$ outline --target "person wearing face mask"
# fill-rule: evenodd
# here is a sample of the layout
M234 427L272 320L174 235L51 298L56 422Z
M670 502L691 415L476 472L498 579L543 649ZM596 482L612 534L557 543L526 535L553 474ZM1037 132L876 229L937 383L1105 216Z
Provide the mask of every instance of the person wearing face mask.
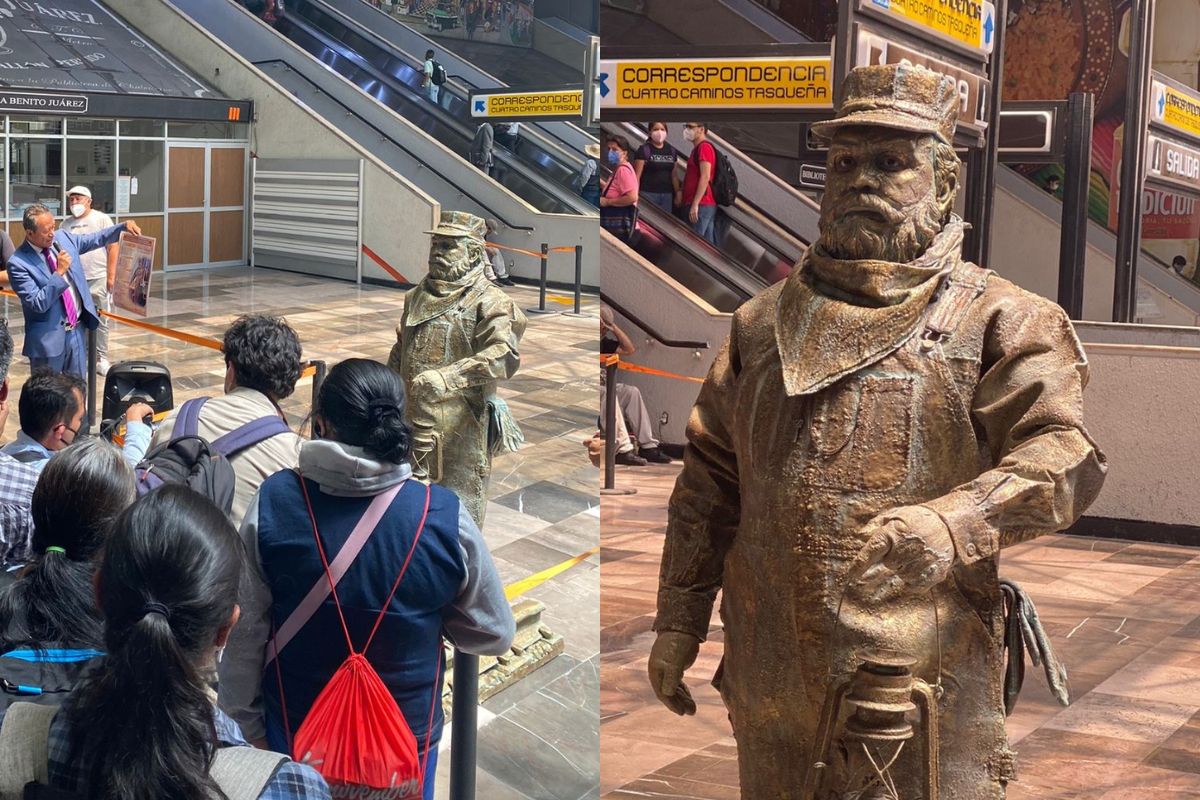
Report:
M115 243L82 255L81 259L92 300L98 311L111 312L111 293L115 278L119 245ZM60 226L61 230L76 234L96 233L114 225L113 220L106 214L93 208L93 199L89 187L79 185L68 190L68 203L70 214ZM105 376L111 364L108 358L109 338L109 320L101 315L96 335L98 375Z
M687 163L682 192L682 204L686 218L697 234L717 246L716 229L717 206L711 185L716 165L716 149L706 140L707 128L706 123L685 123L684 138L694 145Z
M666 141L668 130L666 122L651 122L648 139L636 152L633 164L639 183L639 195L668 213L682 203L682 192L680 180L675 166L681 155L678 150Z
M485 273L485 220L462 211L444 211L432 234L428 275L405 296L403 313L388 365L402 376L408 398L408 418L413 430L412 461L414 477L455 490L477 525L482 526L487 497L486 490L493 454L514 450L521 443L521 434L504 401L495 395L497 381L511 378L520 367L519 341L526 327L526 318L510 297L488 280Z
M606 162L612 171L610 179L601 181L600 214L601 226L611 234L623 240L631 238L636 228L639 193L638 180L632 164L628 160L630 146L627 139L621 136L613 136L607 141Z

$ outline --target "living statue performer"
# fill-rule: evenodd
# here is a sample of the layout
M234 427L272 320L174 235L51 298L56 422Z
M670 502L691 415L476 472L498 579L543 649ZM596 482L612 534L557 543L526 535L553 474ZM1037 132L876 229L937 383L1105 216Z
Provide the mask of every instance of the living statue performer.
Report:
M520 368L519 342L527 321L511 299L485 277L485 220L463 212L442 212L439 225L432 232L428 275L406 295L403 314L388 364L404 379L413 434L413 476L454 489L478 526L482 527L487 500L486 491L493 453L517 449L522 438L505 402L495 395L497 380L510 378Z
M823 753L817 735L830 690L871 652L912 659L914 675L934 687L939 748L935 782L942 800L1002 799L1016 767L1005 737L1003 606L997 571L1001 547L1069 527L1098 495L1106 472L1105 459L1084 429L1081 396L1088 364L1069 320L1059 307L961 259L964 222L952 212L959 162L951 146L959 100L953 80L923 68L875 65L851 72L837 118L813 127L831 139L819 237L790 276L742 306L699 394L688 427L689 446L670 503L649 672L657 697L677 714L694 713L695 704L681 679L708 633L714 596L723 589L724 659L714 679L729 712L739 751L741 796L755 800L790 798L926 798L926 755L915 739L888 766L893 750L866 755L839 715L834 747Z

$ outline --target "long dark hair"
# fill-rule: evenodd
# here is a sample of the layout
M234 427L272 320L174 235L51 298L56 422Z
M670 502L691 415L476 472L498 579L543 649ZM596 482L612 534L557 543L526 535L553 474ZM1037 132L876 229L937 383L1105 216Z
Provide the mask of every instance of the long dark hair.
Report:
M30 506L34 525L32 548L36 560L0 597L0 621L5 622L0 634L0 651L17 646L44 647L56 642L95 647L103 642L102 622L96 606L92 580L98 556L117 516L133 502L135 491L134 476L119 450L101 439L88 438L69 445L48 462L37 483Z
M230 624L236 600L242 564L242 546L229 520L207 498L182 485L167 484L142 498L117 518L98 572L99 604L105 620L105 662L82 681L70 710L74 752L84 754L91 765L87 783L94 800L207 800L214 794L223 797L208 773L217 743L213 705L202 678L220 630Z
M331 369L321 386L314 410L333 429L330 437L343 443L362 447L373 458L398 464L408 462L411 450L411 430L405 422L406 400L403 383L393 370L377 362L366 359L354 358L342 361Z

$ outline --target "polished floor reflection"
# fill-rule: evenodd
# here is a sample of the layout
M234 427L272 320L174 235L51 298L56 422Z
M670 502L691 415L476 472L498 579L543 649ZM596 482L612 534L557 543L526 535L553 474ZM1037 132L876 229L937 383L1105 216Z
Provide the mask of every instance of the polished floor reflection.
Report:
M514 583L596 547L599 535L598 472L592 467L580 442L595 430L598 369L595 354L598 331L595 316L577 318L557 314L531 317L521 346L522 366L517 376L499 389L524 431L526 443L518 453L505 455L494 462L485 535L505 584ZM546 605L543 623L566 640L565 654L486 701L480 710L478 797L493 800L574 800L598 796L598 558L593 556L524 594ZM226 325L240 314L254 312L283 316L300 333L305 359L323 359L331 365L350 356L386 361L402 309L402 291L390 287L361 286L270 270L227 269L154 276L149 323L219 340ZM220 352L114 323L111 360L144 359L161 362L171 370L176 404L195 396L221 393L225 369ZM284 405L293 427L299 427L309 414L312 386L305 378ZM3 434L9 442L17 431L16 393L28 374L27 362L17 355L10 373L14 410ZM19 353L23 329L18 301L4 297L4 310ZM437 797L448 797L449 755L440 756ZM536 306L537 293L530 288L507 289L523 308Z
M1200 549L1062 536L1049 536L1005 550L1001 574L1023 585L1034 600L1057 653L1069 670L1073 704L1065 709L1053 700L1039 671L1029 667L1019 706L1008 722L1009 739L1018 756L1018 781L1008 787L1008 800L1161 800L1200 796ZM618 468L617 485L637 487L637 495L605 498L602 515L601 694L602 799L736 800L739 796L735 745L724 708L710 681L722 654L722 628L715 613L708 639L687 679L698 706L697 716L680 719L657 703L647 682L645 664L654 635L651 631L667 501L679 467Z

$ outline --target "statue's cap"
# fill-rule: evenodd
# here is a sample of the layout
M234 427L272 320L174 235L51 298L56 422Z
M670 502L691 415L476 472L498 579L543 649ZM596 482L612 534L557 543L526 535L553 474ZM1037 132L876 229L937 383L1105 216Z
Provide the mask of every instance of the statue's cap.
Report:
M837 128L853 126L885 127L908 132L933 134L947 144L952 143L960 100L957 85L953 78L921 66L904 64L855 67L843 83L843 101L835 119L813 124L812 129L818 136L831 137Z
M442 211L437 227L425 233L438 236L455 237L470 237L483 241L486 234L486 221L482 218L462 211Z

